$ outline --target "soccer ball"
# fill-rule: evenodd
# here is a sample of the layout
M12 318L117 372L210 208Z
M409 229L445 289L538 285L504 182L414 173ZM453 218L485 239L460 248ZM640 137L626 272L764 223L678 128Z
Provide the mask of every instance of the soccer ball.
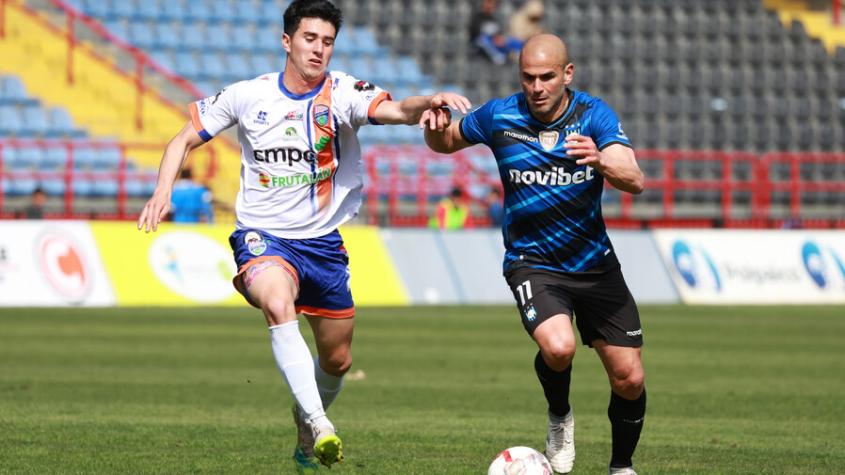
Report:
M509 448L498 454L491 464L488 470L488 475L552 475L553 471L549 462L543 454L529 447L518 446Z

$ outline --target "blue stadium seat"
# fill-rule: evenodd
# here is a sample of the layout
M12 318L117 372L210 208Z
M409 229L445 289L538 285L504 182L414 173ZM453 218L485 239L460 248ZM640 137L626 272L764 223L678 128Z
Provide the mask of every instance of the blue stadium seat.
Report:
M17 176L13 179L9 181L7 190L8 190L7 194L21 196L30 195L38 187L38 183L33 175L26 175L22 176Z
M17 105L33 105L38 104L38 100L29 97L23 84L19 78L15 76L5 76L0 83L0 105L4 104Z
M0 105L0 135L7 135L16 136L21 134L22 124L20 112L16 106L8 105Z
M74 168L80 170L94 168L94 164L96 160L96 152L94 149L86 147L82 147L73 149L73 160Z
M177 49L181 44L177 28L168 23L157 23L155 29L155 36L154 47L157 49L169 49L173 50Z
M41 180L39 187L48 195L52 196L56 196L63 195L66 187L64 179L58 178L46 178Z
M209 7L210 12L209 19L215 22L227 22L233 20L237 14L229 0L213 0L210 4L206 2Z
M280 7L276 2L270 1L263 1L260 3L261 7L261 11L259 20L261 24L267 25L270 24L274 24L281 25L283 18L284 7Z
M251 0L236 0L234 6L234 16L232 20L237 23L243 23L254 24L260 20L259 14L259 10Z
M199 77L211 79L219 79L225 76L227 73L218 54L208 52L201 54L200 63L200 70L196 76Z
M42 162L43 166L49 169L63 168L67 162L67 152L65 148L61 147L50 147L45 150Z
M175 71L174 63L172 54L168 51L163 50L159 50L152 53L150 58L154 61L160 66L172 72Z
M123 41L130 42L130 38L129 29L126 22L120 20L104 21L104 25L109 32Z
M101 177L91 182L91 195L101 197L113 197L117 195L119 187L117 179L111 178L105 178Z
M229 30L222 25L211 25L208 27L209 31L207 37L207 43L206 47L209 49L219 51L226 51L231 48L231 44Z
M111 10L110 6L110 2L103 0L85 0L82 4L82 10L91 17L105 18L109 14Z
M77 196L82 197L87 197L93 195L93 185L94 181L83 175L75 175L71 185L73 193Z
M44 109L36 106L30 106L22 108L23 126L21 132L24 135L32 136L37 135L49 135L50 129Z
M147 22L138 21L130 24L129 29L129 36L130 42L134 45L144 49L151 48L157 41L153 33L151 26Z
M226 56L226 68L228 72L227 76L233 80L241 80L253 76L250 66L247 63L242 53L231 53Z
M206 48L205 34L198 24L188 24L182 26L182 46L187 49L192 50L192 49L201 50Z
M199 75L199 65L193 54L186 52L181 52L176 54L175 62L176 71L181 75L187 77L195 77Z
M166 21L183 22L186 20L187 14L184 5L181 0L163 0L160 12L160 20Z
M84 137L88 134L83 130L76 127L72 119L66 109L62 108L51 108L48 113L51 135L70 137Z
M231 32L229 49L249 52L253 51L257 46L254 32L249 26L240 24L233 27Z
M161 12L161 8L158 0L143 0L138 3L133 16L135 19L156 22L163 20Z
M205 23L211 20L213 12L211 10L210 2L206 2L205 0L189 0L186 7L183 19L195 22Z
M282 67L275 67L273 61L272 63L267 55L253 55L251 58L253 76L255 76L280 70Z
M14 168L32 169L36 169L40 167L43 157L43 153L40 147L23 147L19 149L17 159L13 164Z
M120 164L121 158L121 154L118 148L109 147L100 149L95 153L93 164L94 167L101 170L116 170Z
M136 16L137 6L133 0L113 0L111 3L111 7L109 12L106 17L109 19L132 19ZM140 0L143 2L148 0Z

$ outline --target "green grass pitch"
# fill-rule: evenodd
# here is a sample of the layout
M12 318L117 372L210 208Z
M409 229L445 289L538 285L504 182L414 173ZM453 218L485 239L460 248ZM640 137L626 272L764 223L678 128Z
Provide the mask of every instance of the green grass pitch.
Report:
M0 309L0 473L79 474L290 473L295 430L289 414L291 399L273 362L263 318L252 309ZM645 306L641 308L646 342L644 353L649 402L645 428L634 463L641 474L818 474L845 473L845 307L709 307ZM415 307L394 309L360 308L357 315L353 371L362 370L366 378L350 381L329 413L344 439L346 461L329 472L335 474L482 474L499 450L520 444L542 449L545 433L545 404L531 364L535 350L512 307ZM610 448L606 407L610 390L597 357L586 347L577 348L571 397L576 417L576 474L605 474Z

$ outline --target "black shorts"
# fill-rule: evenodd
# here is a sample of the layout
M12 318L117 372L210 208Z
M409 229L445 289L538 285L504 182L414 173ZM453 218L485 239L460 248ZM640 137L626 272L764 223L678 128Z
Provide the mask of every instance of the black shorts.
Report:
M614 346L639 347L643 344L642 331L637 306L625 282L620 267L616 265L606 270L577 273L566 273L524 266L506 271L505 277L514 295L526 331L531 335L540 324L554 315L565 314L575 319L582 343L589 346L596 340L603 340Z

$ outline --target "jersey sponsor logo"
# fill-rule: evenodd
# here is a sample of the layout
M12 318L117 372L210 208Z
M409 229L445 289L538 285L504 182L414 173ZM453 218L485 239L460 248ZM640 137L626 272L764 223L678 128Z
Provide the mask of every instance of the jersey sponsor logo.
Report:
M267 247L267 245L263 238L258 232L250 231L245 235L244 240L250 253L257 256L263 254Z
M557 144L560 135L558 131L552 131L546 130L539 133L539 141L544 150L549 151L553 149Z
M552 170L545 171L509 169L508 172L511 183L529 185L542 185L565 186L584 183L593 180L595 176L593 167L588 167L584 170L579 170L572 173L567 172L563 167L552 167Z
M259 173L259 184L265 188L285 188L303 185L310 185L330 178L332 174L331 166L318 169L315 173L300 174L287 176L278 176L272 175L262 170Z
M314 119L318 126L327 126L329 119L329 109L327 105L319 104L314 107Z
M297 130L293 127L289 127L287 128L286 128L284 133L283 140L288 141L297 140L298 136Z
M268 113L265 111L260 111L256 114L256 118L253 121L254 124L265 125L269 125L269 120L268 122L267 117Z
M284 119L287 121L298 121L302 119L303 115L301 111L299 110L291 110L285 114Z
M291 166L303 160L309 163L316 161L316 154L310 150L303 151L296 148L277 148L265 150L253 150L254 161L268 163L286 163Z
M642 334L642 329L638 329L634 331L626 331L627 336L632 337L641 336Z
M529 142L533 143L538 141L538 138L524 133L516 132L509 130L505 130L503 133L504 136L525 142Z
M367 81L359 80L353 85L354 89L360 92L366 91L370 91L375 89L375 85Z
M629 140L627 136L622 127L622 125L620 121L618 124L618 130L617 137L621 139L628 140Z
M331 139L327 136L323 136L314 144L314 148L317 152L321 152L324 149Z

